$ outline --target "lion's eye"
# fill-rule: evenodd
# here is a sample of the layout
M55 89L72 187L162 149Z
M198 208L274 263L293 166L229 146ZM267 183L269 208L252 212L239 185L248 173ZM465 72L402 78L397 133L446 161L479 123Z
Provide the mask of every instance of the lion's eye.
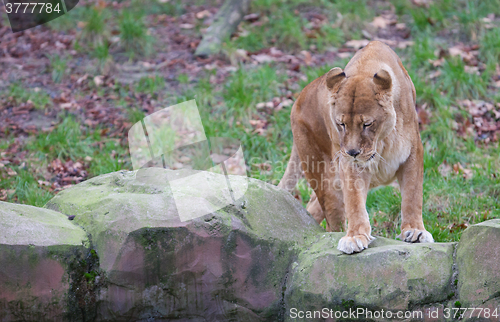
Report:
M363 126L365 128L366 128L372 125L374 123L372 122L366 122L368 123L364 123Z
M340 126L343 128L345 128L345 124L343 123L337 123L339 127Z

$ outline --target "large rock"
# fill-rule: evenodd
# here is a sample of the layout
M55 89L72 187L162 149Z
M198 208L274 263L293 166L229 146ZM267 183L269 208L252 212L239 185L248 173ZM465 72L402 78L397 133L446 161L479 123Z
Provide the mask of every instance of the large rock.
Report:
M83 320L80 308L87 309L85 303L77 303L85 297L90 298L85 290L79 291L89 264L83 261L87 252L88 242L86 232L72 224L65 215L46 209L23 205L0 202L0 321L59 321L63 319Z
M117 172L94 178L61 192L48 203L47 207L75 217L74 221L90 234L100 260L102 277L106 282L98 301L98 320L128 321L152 318L169 320L216 321L232 320L247 321L263 320L276 321L284 318L283 293L290 267L300 248L322 231L297 200L283 190L257 180L231 177L232 188L237 192L244 185L247 193L234 204L187 222L180 222L167 181L175 172L167 170L151 168L145 171L149 180L138 180L136 172ZM197 194L192 200L193 208L203 212L206 204L213 203L215 190L197 191L195 186L185 186L183 194Z
M460 301L463 307L476 307L486 302L499 304L500 292L500 219L496 219L483 222L479 224L471 226L464 231L461 237L457 252L457 265L459 273L458 286ZM500 307L496 306L498 310L500 316Z
M298 310L307 311L321 311L322 307L344 312L350 308L363 308L371 310L404 310L417 306L444 301L453 295L453 286L452 273L454 243L410 244L380 237L370 244L369 248L358 254L346 255L337 250L336 246L344 233L324 233L313 246L300 254L292 270L292 277L288 280L285 298L287 320L293 320Z

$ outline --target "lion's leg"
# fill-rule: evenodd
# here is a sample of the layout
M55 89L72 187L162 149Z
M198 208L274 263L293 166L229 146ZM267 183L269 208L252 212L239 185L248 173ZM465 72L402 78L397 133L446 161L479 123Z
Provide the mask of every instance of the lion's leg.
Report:
M321 223L325 217L323 210L316 195L314 191L313 192L309 201L306 207L306 209L317 222L318 224L322 224ZM327 221L326 226L327 231L331 231Z
M358 168L346 163L341 163L340 173L343 184L343 197L345 205L345 210L348 223L347 232L346 236L342 237L339 242L338 249L343 252L349 254L356 252L360 252L364 249L368 247L369 243L375 238L371 236L371 228L368 215L365 204L370 182L370 174L366 171L362 171Z
M325 190L325 197L323 203L327 225L327 231L335 231L339 232L346 229L346 224L344 203L343 199L342 190L333 189L330 187ZM327 183L331 184L330 182Z
M331 191L332 190L328 188L324 190L323 207L314 192L311 196L311 199L307 205L306 209L320 225L324 218L326 220L326 231L330 232L333 231L339 231L346 229L346 224L342 192L340 189ZM328 183L324 179L324 188Z
M400 168L397 173L398 180L401 190L402 197L401 216L401 233L398 237L407 242L434 242L432 235L425 230L422 217L423 187L423 148L421 144L416 145L416 149L412 151L408 159Z

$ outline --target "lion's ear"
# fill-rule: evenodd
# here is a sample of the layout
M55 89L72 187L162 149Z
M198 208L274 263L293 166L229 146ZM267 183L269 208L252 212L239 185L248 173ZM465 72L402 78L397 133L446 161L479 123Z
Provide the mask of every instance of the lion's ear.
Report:
M374 83L380 87L384 90L387 90L391 88L392 84L392 80L390 75L386 70L382 69L374 75Z
M334 67L336 68L333 68L327 73L326 78L326 82L327 88L331 90L332 89L343 80L346 76L342 69L338 67Z

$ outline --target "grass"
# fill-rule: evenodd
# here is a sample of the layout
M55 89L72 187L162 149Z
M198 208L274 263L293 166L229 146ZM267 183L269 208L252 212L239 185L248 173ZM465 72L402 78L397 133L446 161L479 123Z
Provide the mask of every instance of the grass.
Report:
M64 77L66 73L67 65L67 59L56 54L49 57L50 61L51 74L53 82L56 83L60 83Z
M161 76L157 75L154 76L141 78L137 84L136 89L137 92L143 93L147 93L153 96L157 96L157 94L162 92L165 86L165 81Z
M139 55L146 55L150 54L152 48L151 47L152 40L148 33L143 20L143 15L139 12L133 12L128 10L124 10L119 19L118 23L120 34L120 43L130 58Z
M109 12L105 9L100 8L96 7L92 7L87 9L86 18L83 29L82 36L85 42L89 44L89 46L93 47L98 46L103 44L108 36L109 31L106 27L107 18L110 16Z
M492 102L500 101L492 85L495 68L500 58L500 26L486 29L482 19L491 13L500 15L500 1L455 1L447 0L430 2L429 6L417 7L407 0L393 0L392 4L400 22L405 22L410 30L414 45L398 52L416 87L418 105L427 104L431 117L421 134L425 149L424 197L423 214L425 225L437 241L457 241L466 226L500 216L500 162L496 156L500 155L499 142L486 145L474 141L472 137L459 138L451 123L461 115L469 116L466 111L460 110L458 101L465 99L480 99ZM282 65L275 63L259 65L233 63L239 68L221 84L211 82L217 70L207 71L197 80L182 70L174 79L177 91L162 95L168 85L162 75L146 77L131 85L115 84L116 105L122 107L129 122L133 124L145 116L144 111L133 104L134 95L145 94L167 106L194 98L197 102L207 137L228 137L240 139L251 177L277 184L284 173L291 149L290 107L282 109L257 109L256 104L285 96L288 90L297 93L308 83L335 66L344 67L349 59L328 62L326 66L300 67L305 78L287 88L286 82L290 77ZM392 9L374 1L277 0L254 0L251 12L260 14L259 23L242 22L238 36L228 40L224 46L229 56L239 48L250 52L272 47L294 54L314 49L322 53L351 39L359 39L367 23L384 10ZM78 161L90 157L92 161L86 162L89 177L131 167L126 144L103 134L104 127L89 128L66 114L52 132L30 136L23 144L31 153L25 166L9 165L19 175L7 177L1 173L0 189L10 190L8 200L41 206L53 195L37 183L44 179L43 174L30 169L46 169L49 162L55 159ZM186 12L179 1L171 1L160 5L153 3L143 10L137 10L137 3L133 2L113 15L108 8L81 8L85 24L78 42L83 52L103 63L122 51L130 60L152 53L152 40L148 33L147 15L180 15ZM393 238L399 233L401 195L397 188L390 186L370 191L366 205L375 235ZM486 68L478 74L466 72L463 59L446 56L442 66L435 66L430 62L438 59L437 53L460 41L479 46L479 60ZM43 109L52 106L49 95L13 82L2 95L2 99L10 97L17 104L31 101L36 108ZM68 77L64 58L53 56L51 62L52 80L56 82ZM451 166L458 164L472 171L472 178L464 178L464 173L451 172L444 177L439 170L443 163ZM298 193L305 206L312 190L302 183L298 188ZM311 13L322 14L327 18L318 28L308 18ZM266 122L261 135L255 131L254 121ZM111 34L120 37L116 46L110 40ZM0 148L4 149L12 143L14 138L9 138ZM105 90L90 88L98 94ZM438 70L441 75L430 78Z
M46 93L40 90L40 88L27 88L19 82L14 82L9 85L8 89L4 91L1 95L5 98L9 99L14 104L21 104L31 102L35 109L39 109L41 110L49 106L52 102L50 96Z

